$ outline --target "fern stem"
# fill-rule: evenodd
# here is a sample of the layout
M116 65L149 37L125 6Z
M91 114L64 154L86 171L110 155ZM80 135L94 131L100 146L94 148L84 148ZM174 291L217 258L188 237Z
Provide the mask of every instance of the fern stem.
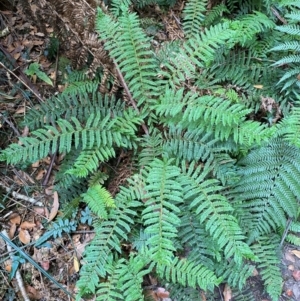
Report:
M140 114L140 112L136 104L136 103L133 98L125 81L123 76L115 59L113 59L114 65L115 63L117 73L120 81L126 93L133 108ZM149 131L145 123L142 123L141 125L144 131L147 136L149 135Z

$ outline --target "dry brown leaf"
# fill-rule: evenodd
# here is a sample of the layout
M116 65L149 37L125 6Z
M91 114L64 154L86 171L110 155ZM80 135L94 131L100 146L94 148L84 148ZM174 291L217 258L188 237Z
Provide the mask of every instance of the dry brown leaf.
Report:
M15 223L11 224L11 226L9 230L9 233L8 234L10 239L12 239L14 237L16 230L17 227Z
M43 169L39 171L35 177L36 180L40 180L43 179L46 173L46 171L47 170Z
M29 233L28 231L24 229L20 229L19 236L20 241L24 244L26 244L30 243L31 238Z
M232 291L229 285L227 284L225 284L224 291L223 290L224 301L230 301L232 298Z
M28 298L29 296L30 300L38 300L42 298L42 297L41 293L37 291L34 287L30 286L28 286L27 285L26 290L28 294Z
M32 166L31 164L32 168L38 168L40 165L40 160L37 161L33 163L32 162Z
M296 257L300 258L300 251L298 250L293 250L290 252L296 256Z
M59 207L59 202L58 193L55 191L54 190L53 196L54 200L53 201L53 206L52 206L48 220L50 221L54 219L56 217Z
M162 298L168 298L170 294L167 290L166 292L166 289L162 287L158 287L156 290L156 293L157 297Z
M21 223L20 228L25 229L31 229L36 226L36 224L31 222L25 221Z
M293 278L297 281L300 281L300 270L295 270L292 274Z
M288 251L285 253L285 259L293 263L294 263L296 259L295 258L291 253L292 252Z
M49 270L50 266L50 261L41 261L40 263L41 265L44 269L44 270L48 271L46 270Z
M34 212L35 212L40 215L43 216L48 219L49 215L49 212L47 208L45 207L33 207Z
M22 132L21 136L23 137L27 137L29 133L29 127L27 126L25 126Z
M23 105L22 107L21 107L15 111L15 114L24 114L26 109Z
M10 223L15 224L20 224L21 220L21 216L17 213L12 213L14 214L11 214L9 219Z
M80 263L77 257L75 256L74 255L73 265L74 263L74 268L75 272L79 272L80 268Z

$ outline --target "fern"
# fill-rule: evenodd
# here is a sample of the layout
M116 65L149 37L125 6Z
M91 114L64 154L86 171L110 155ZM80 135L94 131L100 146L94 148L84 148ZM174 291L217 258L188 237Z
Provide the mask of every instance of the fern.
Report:
M206 10L207 1L205 0L201 1L193 0L187 3L183 12L184 16L184 30L186 34L190 37L194 35L198 35L199 31L201 31L201 25L204 19L204 14L203 14Z
M117 195L115 200L116 208L111 211L106 220L95 225L97 232L91 244L86 248L84 260L87 262L82 268L80 272L80 279L77 283L79 290L79 297L90 292L94 293L100 282L100 277L106 277L107 273L107 270L113 261L113 252L121 253L121 240L126 240L130 230L130 226L133 222L133 216L136 214L134 210L135 207L140 206L140 203L136 201L128 201L131 197L132 192L130 190L123 188L119 194ZM99 207L100 206L96 205L96 212L99 212L101 218L102 213L98 211Z
M240 264L244 258L254 258L253 254L248 245L244 242L245 237L233 214L233 208L224 196L220 194L222 187L218 185L218 181L214 179L205 180L206 175L210 171L206 168L202 173L201 166L194 169L194 163L193 161L188 169L182 167L185 175L184 188L184 196L185 202L188 202L191 209L193 209L198 216L200 223L205 223L205 228L210 234L212 238L222 249L226 258L233 257L236 262Z
M124 77L132 94L133 98L137 100L139 105L143 104L145 101L149 102L153 96L158 95L158 89L155 70L158 68L150 49L150 44L148 39L140 28L140 23L136 14L130 13L129 14L127 6L122 6L122 15L119 17L118 22L106 15L100 10L98 10L97 22L96 27L99 32L102 39L106 40L105 46L106 48L119 65L119 67L123 73L125 73Z
M296 147L291 146L278 138L268 144L251 152L248 156L239 162L241 178L236 187L233 191L238 195L236 199L244 213L241 218L244 228L249 232L251 241L260 235L265 235L276 230L276 228L285 226L287 217L296 218L297 210L299 205L298 198L300 187L297 180L299 176L299 155Z
M145 233L151 234L149 241L152 247L152 259L159 263L170 263L175 249L171 239L177 236L176 226L178 226L180 222L179 218L176 215L179 211L177 204L182 201L182 189L180 184L176 179L180 171L178 167L172 165L172 160L166 161L162 161L155 159L149 167L147 173L146 184L145 188L146 192L145 198L149 200L145 203L146 208L143 211L142 215L145 228Z
M265 285L267 291L273 300L278 300L281 293L283 280L282 279L280 270L279 266L280 262L278 253L277 248L279 241L278 237L274 236L270 237L262 236L257 241L252 247L253 250L258 257L258 261L259 263L257 267L261 269L260 273Z
M272 299L277 301L281 291L281 282L278 253L279 238L288 227L286 241L299 244L299 180L300 175L299 138L299 48L299 2L282 0L277 6L272 0L256 1L231 0L219 5L216 1L186 1L175 7L173 12L182 11L182 25L185 39L174 41L161 41L156 34L143 29L143 25L155 24L164 31L164 24L156 20L173 16L166 10L176 2L172 0L114 0L105 2L108 6L97 10L96 27L100 41L110 57L107 71L113 76L117 75L122 87L112 92L113 96L103 95L97 91L107 76L101 67L92 80L83 71L69 73L64 92L27 111L25 122L31 129L29 137L21 137L0 152L0 160L10 164L27 164L54 153L62 160L55 175L55 186L63 203L63 219L58 219L37 243L41 244L51 238L75 230L77 223L74 219L82 201L89 206L83 220L94 225L95 237L85 250L78 286L77 300L92 293L96 300L143 300L143 288L146 276L156 274L177 300L213 300L216 296L214 290L222 281L230 285L237 300L254 300L246 283L255 266L259 269L267 291ZM272 108L264 109L261 101L267 97L274 100ZM130 169L131 177L125 181L129 173L126 163L128 154L134 167ZM150 21L145 10L157 9ZM275 122L269 122L270 116L276 110ZM119 170L112 176L110 170ZM121 191L113 197L115 190Z
M102 219L107 219L108 215L107 210L107 208L112 208L116 207L116 206L112 197L107 190L102 187L99 185L95 185L91 187L90 187L87 192L81 195L83 199L88 205L91 210L99 217Z
M59 152L69 152L71 149L73 138L74 140L74 147L77 148L81 145L82 149L94 147L94 145L98 147L103 146L110 146L114 142L118 146L133 145L130 141L130 136L134 136L133 134L136 127L135 123L139 123L138 119L125 122L126 126L121 129L121 119L109 120L110 116L105 117L103 120L100 120L100 113L95 116L91 114L84 127L80 123L75 117L71 117L72 123L61 119L56 122L60 129L50 126L32 132L33 137L19 138L22 145L18 144L13 144L2 153L1 159L13 164L24 161L29 160L33 162L44 157L50 152L54 153L58 149ZM126 119L132 117L129 114ZM125 133L124 137L122 137L122 133ZM127 136L127 140L123 139Z
M221 282L221 278L217 278L213 272L201 264L197 265L191 261L185 259L181 259L175 258L170 265L166 265L160 264L157 267L157 272L160 276L173 283L178 283L184 286L189 286L195 288L197 285L204 290L208 289L212 290L214 286L219 284Z

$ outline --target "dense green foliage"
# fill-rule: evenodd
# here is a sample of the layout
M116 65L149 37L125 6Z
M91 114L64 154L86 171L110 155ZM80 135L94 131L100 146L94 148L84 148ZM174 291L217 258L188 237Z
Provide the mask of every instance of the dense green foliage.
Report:
M96 294L96 300L143 300L142 284L144 275L154 273L164 282L170 284L171 294L178 300L202 300L198 290L212 291L206 300L213 300L213 289L223 281L237 290L236 300L254 300L247 290L243 295L243 289L255 266L259 269L267 292L274 301L281 295L280 240L291 220L287 241L300 244L296 235L300 230L299 218L300 136L299 79L300 25L300 4L295 1L273 1L269 0L243 1L233 0L218 4L207 10L208 0L186 0L182 21L186 39L176 42L165 42L154 52L149 36L142 29L140 18L133 8L141 9L149 4L173 5L175 1L121 1L113 0L107 11L97 10L96 28L105 48L120 70L139 110L115 96L102 95L96 92L102 73L91 82L80 72L70 82L68 89L39 107L30 111L25 120L32 130L30 137L20 138L20 143L12 144L0 153L0 159L11 164L32 162L56 151L67 154L57 175L57 191L66 201L65 216L70 217L68 210L75 211L79 201L86 202L96 216L94 223L96 235L85 251L85 262L80 272L78 299L86 294ZM109 175L98 170L101 165L125 150L133 153L134 172L113 198L107 189ZM68 229L54 228L49 236L68 230L69 224L60 224ZM132 250L130 256L122 249L122 244L131 244ZM148 131L141 133L142 126Z

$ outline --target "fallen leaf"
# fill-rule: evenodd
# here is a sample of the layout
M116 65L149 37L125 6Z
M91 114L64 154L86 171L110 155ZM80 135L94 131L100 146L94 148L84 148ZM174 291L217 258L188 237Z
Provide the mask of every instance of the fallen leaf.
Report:
M297 281L299 281L300 279L300 270L295 270L292 274L293 278Z
M80 264L78 259L75 255L74 258L74 262L73 260L74 266L74 270L77 272L79 272L80 268Z
M54 198L52 207L50 213L48 220L50 221L54 219L57 214L59 208L59 204L58 193L55 191L54 190L53 196Z
M295 258L294 257L290 252L291 251L287 251L285 254L285 259L289 261L294 263L295 262Z
M158 287L156 290L156 294L158 298L168 298L170 294L167 290L166 292L166 289L162 287Z
M31 222L25 221L21 223L20 228L25 229L31 229L36 226L36 224Z
M298 250L292 250L291 253L293 253L296 257L300 258L300 251Z
M33 287L32 286L28 286L27 285L26 290L31 301L32 300L38 300L42 298L41 294Z
M30 243L31 238L29 233L28 231L24 229L20 229L19 236L20 241L24 244L26 244Z
M291 289L287 289L285 292L287 296L291 297L293 295L293 291Z
M223 290L224 301L230 301L232 298L232 291L229 285L227 284L225 284L224 291Z
M46 171L47 170L43 169L39 171L35 177L36 180L40 180L43 179L46 173Z
M9 219L10 223L15 224L20 224L21 220L21 216L19 214L15 213L13 213L10 217Z
M50 261L41 261L40 263L41 265L44 269L44 270L48 271L46 270L49 270L50 266Z

